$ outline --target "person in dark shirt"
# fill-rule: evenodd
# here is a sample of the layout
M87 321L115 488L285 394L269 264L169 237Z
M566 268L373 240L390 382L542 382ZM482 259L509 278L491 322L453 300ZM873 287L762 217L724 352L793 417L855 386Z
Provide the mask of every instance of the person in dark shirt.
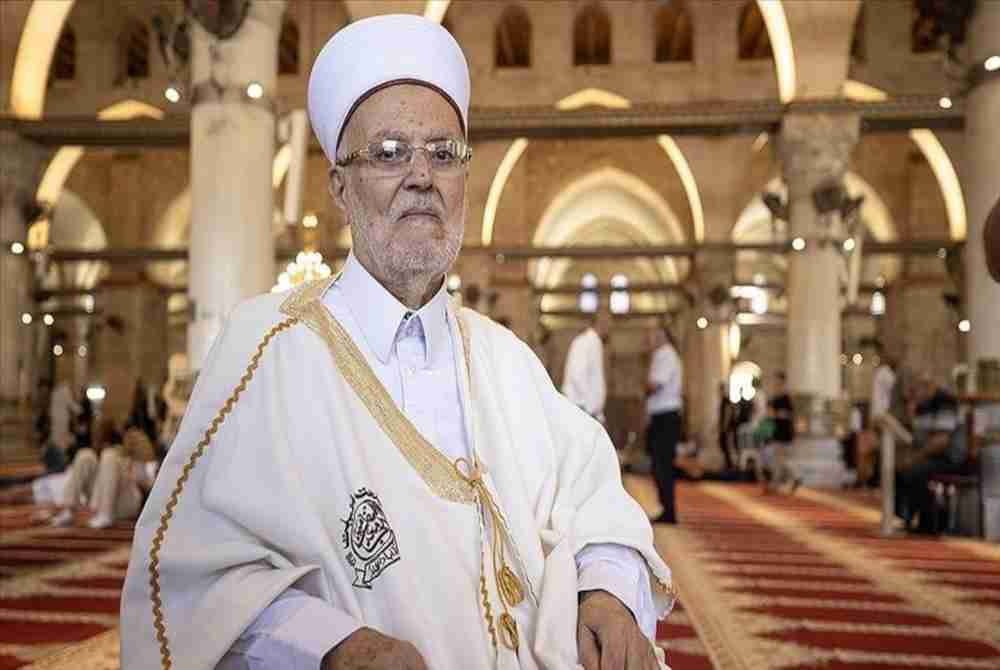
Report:
M914 441L914 449L900 465L897 485L898 493L897 508L909 528L914 520L919 520L915 532L928 534L935 532L933 499L929 487L930 476L937 474L959 474L964 470L968 457L965 428L960 415L957 398L930 378L923 378L918 382L912 421Z
M792 401L787 389L785 372L777 372L776 377L776 385L774 394L769 403L768 413L774 424L774 433L766 447L765 460L769 465L772 473L770 481L765 484L765 492L769 489L778 487L787 483L790 487L790 492L794 492L802 482L794 468L788 461L788 456L794 437L794 418Z

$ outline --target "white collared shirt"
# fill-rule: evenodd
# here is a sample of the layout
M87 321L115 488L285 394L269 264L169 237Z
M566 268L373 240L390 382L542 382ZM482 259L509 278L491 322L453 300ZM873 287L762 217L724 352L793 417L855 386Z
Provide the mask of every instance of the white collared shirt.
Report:
M603 418L607 392L604 371L603 343L594 327L589 327L573 339L568 351L565 365L562 389L563 394L572 402L594 417Z
M350 253L342 273L323 298L323 302L352 338L391 397L423 436L450 459L469 456L469 442L465 432L454 353L456 346L447 315L449 296L444 286L421 309L412 312L391 294ZM290 587L250 625L218 666L218 670L261 670L274 667L317 670L325 653L362 626L360 622L327 602ZM630 608L646 635L655 635L656 618L648 574L641 558L633 549L612 544L599 544L586 546L577 555L578 591L607 590Z
M669 343L665 343L654 351L651 359L648 380L648 384L658 388L647 399L647 414L652 415L670 411L679 411L682 407L682 397L683 373L681 360L673 346Z

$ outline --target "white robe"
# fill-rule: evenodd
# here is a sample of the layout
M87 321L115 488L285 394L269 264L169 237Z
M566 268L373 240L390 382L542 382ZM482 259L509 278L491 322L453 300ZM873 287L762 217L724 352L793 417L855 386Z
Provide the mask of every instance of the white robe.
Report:
M469 310L460 310L467 341L456 354L470 445L486 472L484 480L505 521L509 562L528 596L510 611L521 635L517 655L493 640L480 586L485 582L494 627L503 610L490 561L493 540L479 507L466 500L470 492L441 453L415 437L418 433L396 408L359 355L336 338L336 322L319 300L330 280L300 288L292 297L265 295L238 306L207 359L180 430L138 524L122 604L122 659L124 668L173 667L194 670L213 668L242 632L282 592L293 585L340 608L383 633L413 642L434 670L492 667L557 670L576 669L577 552L590 543L616 543L636 549L647 562L660 615L673 603L670 573L654 550L651 528L641 509L622 488L614 450L603 428L557 392L532 351L507 330ZM368 386L374 405L366 405L351 382ZM274 331L291 313L298 320ZM457 329L456 314L449 308L449 324Z

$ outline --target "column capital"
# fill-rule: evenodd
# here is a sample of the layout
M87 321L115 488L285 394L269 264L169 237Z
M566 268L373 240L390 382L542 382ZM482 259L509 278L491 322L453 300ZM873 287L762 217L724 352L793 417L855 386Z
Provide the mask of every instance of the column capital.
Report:
M735 262L735 254L705 253L696 256L694 271L697 275L698 299L697 307L700 315L706 316L711 322L727 321L731 318L733 305L730 299L730 289L733 282L733 270Z
M784 116L778 142L778 153L783 166L783 174L790 188L802 187L810 189L822 181L842 178L848 168L850 157L859 138L861 120L857 114L803 114L793 112Z
M4 200L8 197L33 197L41 178L42 169L50 153L39 145L24 139L12 131L2 130L0 135L0 199Z

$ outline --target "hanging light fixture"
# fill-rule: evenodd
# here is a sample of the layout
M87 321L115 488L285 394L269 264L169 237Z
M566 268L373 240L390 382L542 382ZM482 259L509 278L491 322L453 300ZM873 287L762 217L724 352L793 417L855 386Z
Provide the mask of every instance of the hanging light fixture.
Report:
M331 269L325 262L322 255L318 250L319 231L318 226L318 217L314 214L308 214L303 218L302 226L303 250L298 253L294 261L288 264L284 272L280 273L276 284L271 291L275 293L284 292L308 281L330 277Z

